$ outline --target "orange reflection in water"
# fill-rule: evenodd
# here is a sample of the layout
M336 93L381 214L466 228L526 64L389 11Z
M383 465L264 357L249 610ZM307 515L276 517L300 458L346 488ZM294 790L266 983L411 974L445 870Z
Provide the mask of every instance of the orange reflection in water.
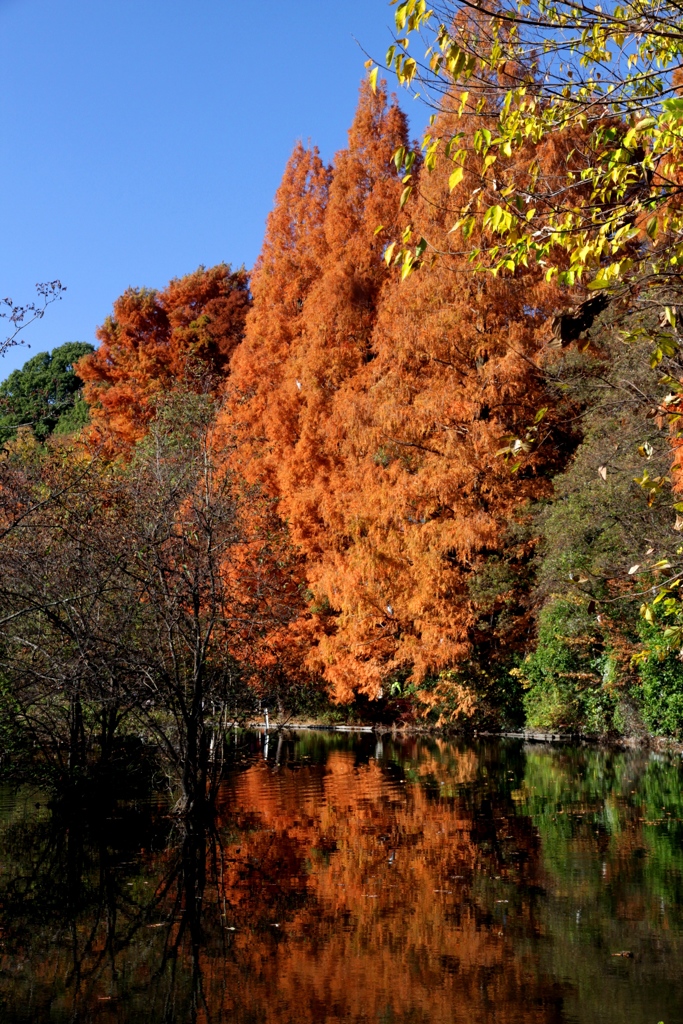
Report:
M3 1023L164 1024L317 1024L323 1022L402 1024L477 1022L552 1024L683 1024L683 914L683 775L679 766L656 763L646 754L613 754L601 751L532 749L516 743L462 744L437 741L298 736L271 738L266 758L263 741L240 752L220 791L215 826L179 827L162 803L107 809L98 825L78 815L65 821L29 804L0 813L0 1019ZM633 958L612 957L628 949Z
M418 778L433 782L430 788L400 778L373 758L359 765L353 752L333 751L323 766L279 770L261 761L224 788L219 806L240 824L239 844L223 876L227 918L235 929L228 959L204 966L205 985L222 991L221 1010L232 1019L273 1021L457 1021L461 1020L556 1021L562 994L552 980L539 978L534 961L515 957L507 934L506 903L496 901L496 888L521 872L529 885L537 868L527 851L534 838L521 835L527 854L521 861L507 861L496 847L480 840L480 827L459 790L476 781L479 767L475 751L467 750L447 765L422 753L416 767ZM533 906L529 902L517 904L515 929L533 930ZM520 823L503 815L494 823L492 814L489 824L509 842ZM473 891L480 880L485 886L477 896Z

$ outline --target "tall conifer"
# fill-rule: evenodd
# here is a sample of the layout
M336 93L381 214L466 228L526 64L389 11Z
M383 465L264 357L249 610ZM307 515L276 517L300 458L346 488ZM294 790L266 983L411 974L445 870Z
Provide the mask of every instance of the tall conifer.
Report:
M413 230L453 255L400 283L395 276L385 289L368 345L372 358L360 364L336 395L328 434L337 433L336 461L343 466L318 502L325 514L320 557L309 571L319 603L325 601L335 613L335 629L320 640L321 663L340 698L360 690L377 697L387 680L411 678L415 682L468 664L475 644L488 656L528 627L528 615L517 592L530 549L529 540L510 541L510 525L527 502L548 493L551 474L562 463L561 428L551 411L536 423L548 397L540 365L549 336L547 320L561 302L557 287L545 284L538 269L509 278L474 273L450 230L467 197L467 179L451 194L447 172L439 169L434 174L420 173L420 198L411 211ZM443 688L457 713L472 714L479 699L477 689L449 676ZM532 439L518 472L498 453L510 436L525 438ZM535 156L545 167L565 158L567 147L555 140ZM444 114L434 128L448 138L463 126ZM476 582L490 576L489 592L478 600Z
M245 340L236 351L232 363L228 399L220 419L226 445L238 440L236 458L246 478L267 483L270 494L278 494L276 476L282 452L295 444L298 432L297 378L292 363L292 350L301 331L303 306L312 286L319 276L327 248L324 230L330 172L323 164L316 149L307 149L298 142L289 160L275 198L274 207L267 220L264 242L252 276L253 306L247 319Z
M296 439L281 452L278 477L283 509L296 541L312 560L328 547L331 515L337 514L330 494L342 486L338 476L345 471L339 453L346 424L335 412L346 388L373 354L371 348L372 331L383 288L390 275L381 258L383 247L399 232L398 206L402 185L391 159L394 150L408 143L406 118L394 102L389 103L384 87L373 93L366 83L361 88L358 107L349 134L348 147L336 154L323 226L327 246L320 272L304 302L299 333L291 346L290 367L297 386L298 410ZM376 229L382 223L386 231L377 236Z
M220 420L232 463L251 481L260 481L268 493L277 498L280 513L305 560L307 583L314 586L320 560L329 541L336 543L337 533L329 528L328 517L337 514L329 495L341 485L345 467L339 457L345 424L334 413L341 394L355 374L372 356L370 340L382 289L391 274L381 258L383 246L399 232L398 206L402 185L391 160L392 153L407 142L406 118L394 103L389 104L383 87L376 95L364 84L346 149L337 154L332 169L325 168L316 152L297 146L287 166L267 227L264 245L253 275L254 304L247 321L246 337L232 360L228 397ZM289 633L295 661L315 652L317 643L334 625L313 603L313 618L304 615ZM381 239L374 233L380 221L388 226ZM284 660L287 637L276 638Z

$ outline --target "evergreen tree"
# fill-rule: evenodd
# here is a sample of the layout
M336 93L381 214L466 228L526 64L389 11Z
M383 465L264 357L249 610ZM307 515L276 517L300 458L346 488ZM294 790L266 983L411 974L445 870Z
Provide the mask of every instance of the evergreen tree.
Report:
M525 681L526 719L533 727L602 733L643 730L643 722L655 732L683 732L683 671L678 650L667 644L661 603L648 623L641 616L641 604L653 597L649 589L659 576L647 567L657 560L674 567L679 556L681 518L675 514L670 473L672 457L669 432L664 417L670 377L681 375L680 359L675 356L654 367L650 363L651 336L659 318L656 306L644 318L635 311L625 317L632 332L639 320L640 340L623 343L621 311L608 308L598 319L582 352L569 348L552 369L553 402L572 394L581 441L566 469L554 478L551 499L537 510L534 530L542 537L535 568L534 604L537 612L538 638L517 671Z
M82 399L83 381L74 368L79 360L93 351L93 346L83 342L70 342L56 348L50 353L40 353L28 360L20 370L15 370L0 386L0 439L4 442L15 434L17 427L24 426L31 427L38 439L43 440L53 432L63 433L78 429L87 421L87 410Z

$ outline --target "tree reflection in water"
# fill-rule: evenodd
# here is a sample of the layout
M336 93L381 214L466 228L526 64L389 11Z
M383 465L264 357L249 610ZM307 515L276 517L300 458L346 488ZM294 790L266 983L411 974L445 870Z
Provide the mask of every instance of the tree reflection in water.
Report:
M1 925L0 1014L3 1021L260 1022L380 1021L410 1023L455 1021L556 1022L568 1020L675 1024L682 1019L683 993L679 967L683 950L683 787L680 767L632 753L525 748L519 743L465 744L311 734L271 741L266 759L259 739L252 737L250 755L225 776L214 821L176 822L161 803L126 804L96 815L35 808L35 796L3 800L0 872Z

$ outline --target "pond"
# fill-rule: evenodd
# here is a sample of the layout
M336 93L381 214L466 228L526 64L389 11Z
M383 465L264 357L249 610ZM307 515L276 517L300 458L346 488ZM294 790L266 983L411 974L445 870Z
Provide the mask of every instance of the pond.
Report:
M181 830L162 797L65 815L28 790L0 792L0 1021L6 1022L228 1022L241 1024L506 1022L581 1022L587 1024L683 1024L683 771L680 760L641 753L525 744L516 740L464 742L313 732L282 735L234 734L234 761L225 772L214 826Z

